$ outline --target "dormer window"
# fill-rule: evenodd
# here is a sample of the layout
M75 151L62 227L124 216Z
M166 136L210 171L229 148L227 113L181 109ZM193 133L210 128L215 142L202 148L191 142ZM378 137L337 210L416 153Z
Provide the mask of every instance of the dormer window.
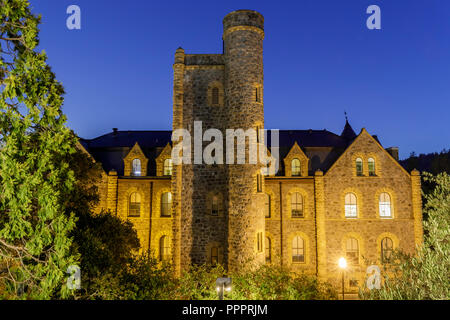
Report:
M167 176L171 176L172 174L173 165L172 164L172 159L166 159L164 162L164 175Z
M301 174L300 160L296 158L292 160L291 164L291 168L292 176L300 176Z
M132 175L135 176L141 176L141 163L140 159L134 159L132 162Z

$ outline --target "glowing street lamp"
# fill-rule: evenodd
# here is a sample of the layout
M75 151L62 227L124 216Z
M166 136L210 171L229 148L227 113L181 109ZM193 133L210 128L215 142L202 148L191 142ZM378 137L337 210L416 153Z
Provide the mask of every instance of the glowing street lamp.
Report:
M343 300L345 300L344 291L344 276L345 270L347 267L347 262L345 258L343 257L341 257L338 262L338 266L342 269L342 294Z
M230 292L232 287L231 286L232 282L231 278L221 277L216 280L216 289L218 293L219 297L219 300L223 300L224 296L224 291Z

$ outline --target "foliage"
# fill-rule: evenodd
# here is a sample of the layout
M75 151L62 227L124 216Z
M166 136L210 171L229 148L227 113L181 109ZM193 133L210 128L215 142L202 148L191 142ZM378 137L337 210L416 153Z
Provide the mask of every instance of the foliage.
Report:
M428 220L423 222L424 230L424 242L414 257L401 252L396 252L393 263L383 268L382 276L383 284L381 290L361 291L361 297L365 299L400 299L415 300L442 299L446 300L450 299L450 175L443 173L434 176L425 172L424 180L436 186L431 193L424 195L426 201L424 212L428 214Z
M3 288L2 295L7 298L30 299L46 299L56 296L68 297L69 292L65 284L67 266L77 264L77 256L70 253L72 242L69 234L76 224L74 214L66 214L65 200L73 187L74 180L73 173L65 157L74 151L76 139L65 125L66 119L62 111L64 89L46 63L47 57L45 53L34 51L39 42L38 37L40 17L33 15L26 0L0 0L0 192L0 284Z
M231 296L232 299L247 300L324 300L337 299L337 294L330 284L319 282L315 276L294 273L285 268L271 265L264 265L252 271L243 271L233 276L233 288Z
M105 277L114 282L110 277L126 269L129 263L133 261L135 252L139 249L139 241L136 231L130 221L124 221L118 217L104 211L95 214L95 209L99 201L98 186L101 182L103 170L99 164L94 162L91 156L80 150L68 156L67 160L74 172L75 184L72 192L67 198L67 209L74 213L77 219L76 227L72 232L74 241L72 249L74 253L80 254L80 263L82 286L82 291L78 293L78 297L92 297L98 295L99 281L105 281Z
M237 273L226 275L232 278L232 288L231 292L225 292L224 299L243 300L300 300L323 299L337 299L337 294L329 284L319 282L316 277L302 274L300 275L293 273L284 268L271 265L264 265L252 270L243 270ZM173 297L177 299L200 300L214 300L218 298L218 294L216 290L216 279L227 274L224 268L220 265L208 266L210 265L195 265L183 273L179 279L175 280L176 283Z

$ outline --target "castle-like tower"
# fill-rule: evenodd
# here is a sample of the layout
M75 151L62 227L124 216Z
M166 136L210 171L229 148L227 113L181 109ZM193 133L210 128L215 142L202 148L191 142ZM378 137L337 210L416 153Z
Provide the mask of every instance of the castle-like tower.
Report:
M236 129L241 128L245 130L264 128L263 91L263 55L264 19L262 15L254 11L243 10L230 13L223 20L224 30L223 38L224 46L225 78L224 76L225 102L228 128ZM230 271L240 268L248 263L262 263L264 259L264 213L263 180L260 171L260 164L235 164L227 166L228 204L228 264ZM263 142L259 138L260 146ZM248 150L248 142L245 149Z
M247 157L246 164L205 164L202 158L193 158L193 164L184 163L175 166L172 181L174 222L173 233L174 261L177 269L183 269L192 263L203 263L211 260L211 255L217 255L217 259L232 271L250 262L260 263L264 261L264 245L263 180L259 172L260 164L249 164L249 139L244 143ZM222 145L226 145L226 129L262 129L264 125L263 96L263 55L264 19L262 15L254 11L240 10L228 14L223 21L224 31L223 35L224 47L224 54L199 55L186 53L180 48L176 51L174 69L174 114L173 129L187 129L192 137L198 137L211 128L219 129L223 135ZM208 143L200 145L191 140L191 150L199 154ZM212 203L215 208L210 208L204 203ZM236 150L240 147L236 138ZM262 144L262 138L258 138L258 142ZM223 154L224 163L227 157ZM209 214L213 209L214 215Z

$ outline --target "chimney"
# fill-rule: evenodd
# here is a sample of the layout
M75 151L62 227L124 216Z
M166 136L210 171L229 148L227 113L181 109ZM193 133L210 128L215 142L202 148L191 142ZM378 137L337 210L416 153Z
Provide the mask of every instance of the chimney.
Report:
M113 133L114 137L116 134L117 136L118 128L113 128Z
M386 148L386 150L394 159L398 161L399 159L399 148L397 147L388 147L390 148Z

